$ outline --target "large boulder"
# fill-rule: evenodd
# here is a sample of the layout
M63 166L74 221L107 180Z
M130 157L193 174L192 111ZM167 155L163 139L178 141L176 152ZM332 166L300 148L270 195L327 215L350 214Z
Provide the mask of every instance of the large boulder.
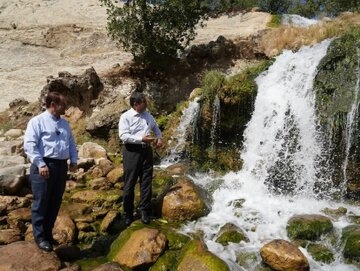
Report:
M208 251L205 245L202 241L198 240L191 240L188 244L184 246L179 257L178 265L176 270L179 271L228 271L229 269L226 263L215 255Z
M309 263L307 259L300 250L289 242L284 240L274 240L262 247L260 251L260 254L264 262L272 268L272 269L280 271L286 271L290 270L295 271L306 271L310 270Z
M103 88L101 81L93 67L91 67L84 72L81 76L74 76L67 72L59 72L59 78L53 78L49 77L47 85L42 89L39 100L42 105L45 105L45 99L46 95L50 92L58 92L64 95L67 99L68 105L78 107L81 111L88 112L91 108L91 102L96 99Z
M178 221L193 220L206 215L209 211L204 198L201 194L199 188L194 185L191 181L186 179L181 179L178 183L171 187L169 192L165 196L163 200L162 209L162 214L163 218L174 221Z
M86 131L90 133L91 135L103 138L108 136L110 131L118 128L118 124L121 113L129 109L129 107L126 103L124 99L121 97L111 103L101 107L95 109L90 117L86 121Z
M360 225L352 225L345 227L342 231L342 242L344 246L343 254L346 259L359 263L360 261Z
M22 153L23 145L23 141L18 140L16 141L6 141L0 142L0 155L9 155L20 154Z
M110 252L108 256L109 259L117 262L122 265L132 268L147 267L156 262L158 258L163 252L166 246L166 239L165 235L156 229L148 228L144 228L133 231L129 230L122 233L114 243L112 244Z
M8 194L12 195L17 193L18 192L23 188L25 179L26 167L25 165L15 165L17 166L13 166L2 168L0 170L0 190Z
M7 139L16 139L23 135L23 131L20 129L11 129L7 131L4 135Z
M92 158L96 159L103 158L107 158L107 153L105 149L101 146L95 143L91 142L85 142L79 149L79 154L78 152L79 157L84 158Z
M297 239L310 240L312 241L317 240L323 235L332 231L333 225L331 221L328 217L320 215L298 215L291 217L287 224L287 228L288 236L292 239Z
M54 252L49 253L38 249L34 242L21 241L10 244L6 246L0 247L0 270L5 271L27 270L46 271L55 271L60 269L61 265L60 261Z
M13 156L6 156L0 155L0 168L3 168L13 166L22 165L26 162L24 157L19 155Z

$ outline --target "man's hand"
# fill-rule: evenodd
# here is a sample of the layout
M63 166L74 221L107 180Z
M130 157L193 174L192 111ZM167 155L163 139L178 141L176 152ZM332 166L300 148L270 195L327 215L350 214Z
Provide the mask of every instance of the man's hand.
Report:
M73 163L71 163L69 167L69 171L72 173L75 173L77 170L77 164Z
M160 148L163 147L163 140L161 138L157 138L159 139L156 139L155 146L158 150Z
M146 136L144 136L142 140L144 143L149 144L155 140L156 139L148 135Z
M49 172L49 170L47 166L46 165L40 168L39 169L39 175L46 179L48 179L50 177Z

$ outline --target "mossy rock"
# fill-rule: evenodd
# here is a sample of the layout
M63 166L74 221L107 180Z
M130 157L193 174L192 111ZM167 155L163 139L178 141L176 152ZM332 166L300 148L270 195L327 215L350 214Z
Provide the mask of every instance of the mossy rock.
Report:
M345 227L342 231L342 237L341 239L344 246L344 252L343 250L344 258L355 262L360 263L360 226L358 225L352 225Z
M166 251L163 255L159 257L159 258L156 262L149 270L150 271L166 271L175 270L175 265L176 267L178 257L180 253L179 251Z
M221 228L219 232L219 236L216 240L216 241L224 246L228 245L230 242L233 243L239 243L242 241L249 241L244 232L239 228L233 224L229 223L227 223Z
M338 207L340 208L334 209L326 208L322 210L323 213L332 217L337 218L341 217L342 216L346 215L347 211L347 208L343 207Z
M107 191L95 190L82 190L74 193L71 197L71 199L75 202L91 204L94 206L107 206L109 207L116 203L120 202L122 198L123 192L124 191L118 190L111 190Z
M237 256L236 261L237 264L242 267L246 270L253 270L253 269L260 261L260 260L257 253L255 252L244 252L242 253L241 253Z
M164 233L168 241L168 246L170 250L178 250L182 249L184 245L185 245L190 241L190 237L187 236L178 232L174 229L162 229L161 231Z
M230 270L226 263L215 255L208 251L205 245L202 241L198 240L191 240L188 244L184 246L181 252L176 270L179 271L230 271Z
M360 225L360 216L359 216L352 215L348 216L348 218L352 223Z
M321 244L310 244L307 248L307 250L315 261L329 264L331 263L335 260L333 252L327 247Z
M298 239L308 240L312 241L319 240L321 236L328 233L332 231L333 225L330 219L324 216L320 215L298 215L291 218L288 222L287 227L287 231L289 238L293 240Z

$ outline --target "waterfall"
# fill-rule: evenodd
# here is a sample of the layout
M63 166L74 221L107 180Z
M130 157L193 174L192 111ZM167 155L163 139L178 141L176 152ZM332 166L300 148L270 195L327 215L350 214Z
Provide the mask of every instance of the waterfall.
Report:
M174 144L174 146L170 148L169 154L162 160L161 165L163 168L177 162L181 159L184 151L186 141L188 138L188 134L190 130L192 139L196 130L195 124L197 123L193 120L196 120L200 110L200 105L198 102L201 98L197 97L192 101L190 101L188 107L184 108L181 115L180 122L178 126L174 131L172 135L171 140Z
M243 169L239 172L229 173L223 177L223 183L213 194L213 202L211 212L206 216L194 222L189 223L182 228L185 233L200 231L204 233L204 239L209 249L227 262L232 270L243 270L235 263L238 252L248 252L259 251L264 244L274 239L283 239L288 240L286 228L287 222L294 214L321 214L321 210L326 207L333 208L344 206L356 214L360 213L355 206L348 205L318 198L315 187L317 182L321 184L331 181L319 175L319 160L325 151L322 142L322 136L317 128L317 121L315 111L315 99L312 91L313 81L317 72L317 66L322 58L326 55L327 49L331 41L327 40L312 47L303 47L297 52L285 51L279 56L271 67L257 78L258 92L255 103L255 109L244 133L244 146L241 157L244 162ZM244 230L250 241L248 243L232 244L225 247L215 241L219 230L226 223L232 223ZM336 252L336 262L330 265L321 265L312 260L310 255L305 250L301 248L309 260L312 270L342 270L356 270L355 267L342 263L340 253ZM212 182L209 176L193 176L192 178L197 184L205 186ZM344 219L333 224L337 231L350 223ZM240 199L243 201L242 207L238 208L233 202ZM290 191L284 190L283 182L290 184ZM324 168L322 172L328 170Z
M353 141L356 131L358 131L357 126L358 124L356 120L358 119L359 109L358 111L359 105L360 73L360 58L359 58L357 70L357 81L354 92L354 101L352 105L351 109L347 115L347 118L345 132L345 141L346 139L345 148L345 157L343 165L343 195L344 195L346 191L346 185L348 181L347 170L349 161L350 149L353 144Z
M216 142L216 141L218 138L218 128L220 121L220 100L217 94L214 99L213 106L213 112L211 129L210 133L211 143L211 149L214 150Z

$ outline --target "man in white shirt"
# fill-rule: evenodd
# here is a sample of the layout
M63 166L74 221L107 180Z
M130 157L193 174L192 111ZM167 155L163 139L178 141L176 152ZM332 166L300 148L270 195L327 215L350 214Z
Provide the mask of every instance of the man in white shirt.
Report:
M39 248L46 251L51 251L53 241L52 230L60 208L67 178L67 174L68 168L67 161L70 157L70 171L75 171L77 166L77 152L76 147L68 122L60 117L65 113L66 104L64 96L55 92L50 92L46 98L46 106L47 110L29 121L24 138L24 150L32 164L30 170L30 178L33 195L32 212L32 220L33 234L36 242Z
M139 179L141 188L139 209L141 213L141 221L145 224L151 223L149 216L151 209L152 186L153 164L153 152L150 144L153 142L156 148L161 148L163 145L161 132L154 118L150 113L146 111L147 103L145 96L139 92L134 92L130 98L130 104L132 108L121 115L119 123L119 135L124 144L123 151L124 181L125 182L123 198L123 203L125 214L125 223L128 227L133 221L134 201L134 190L137 180ZM151 131L153 131L156 137L151 136Z

